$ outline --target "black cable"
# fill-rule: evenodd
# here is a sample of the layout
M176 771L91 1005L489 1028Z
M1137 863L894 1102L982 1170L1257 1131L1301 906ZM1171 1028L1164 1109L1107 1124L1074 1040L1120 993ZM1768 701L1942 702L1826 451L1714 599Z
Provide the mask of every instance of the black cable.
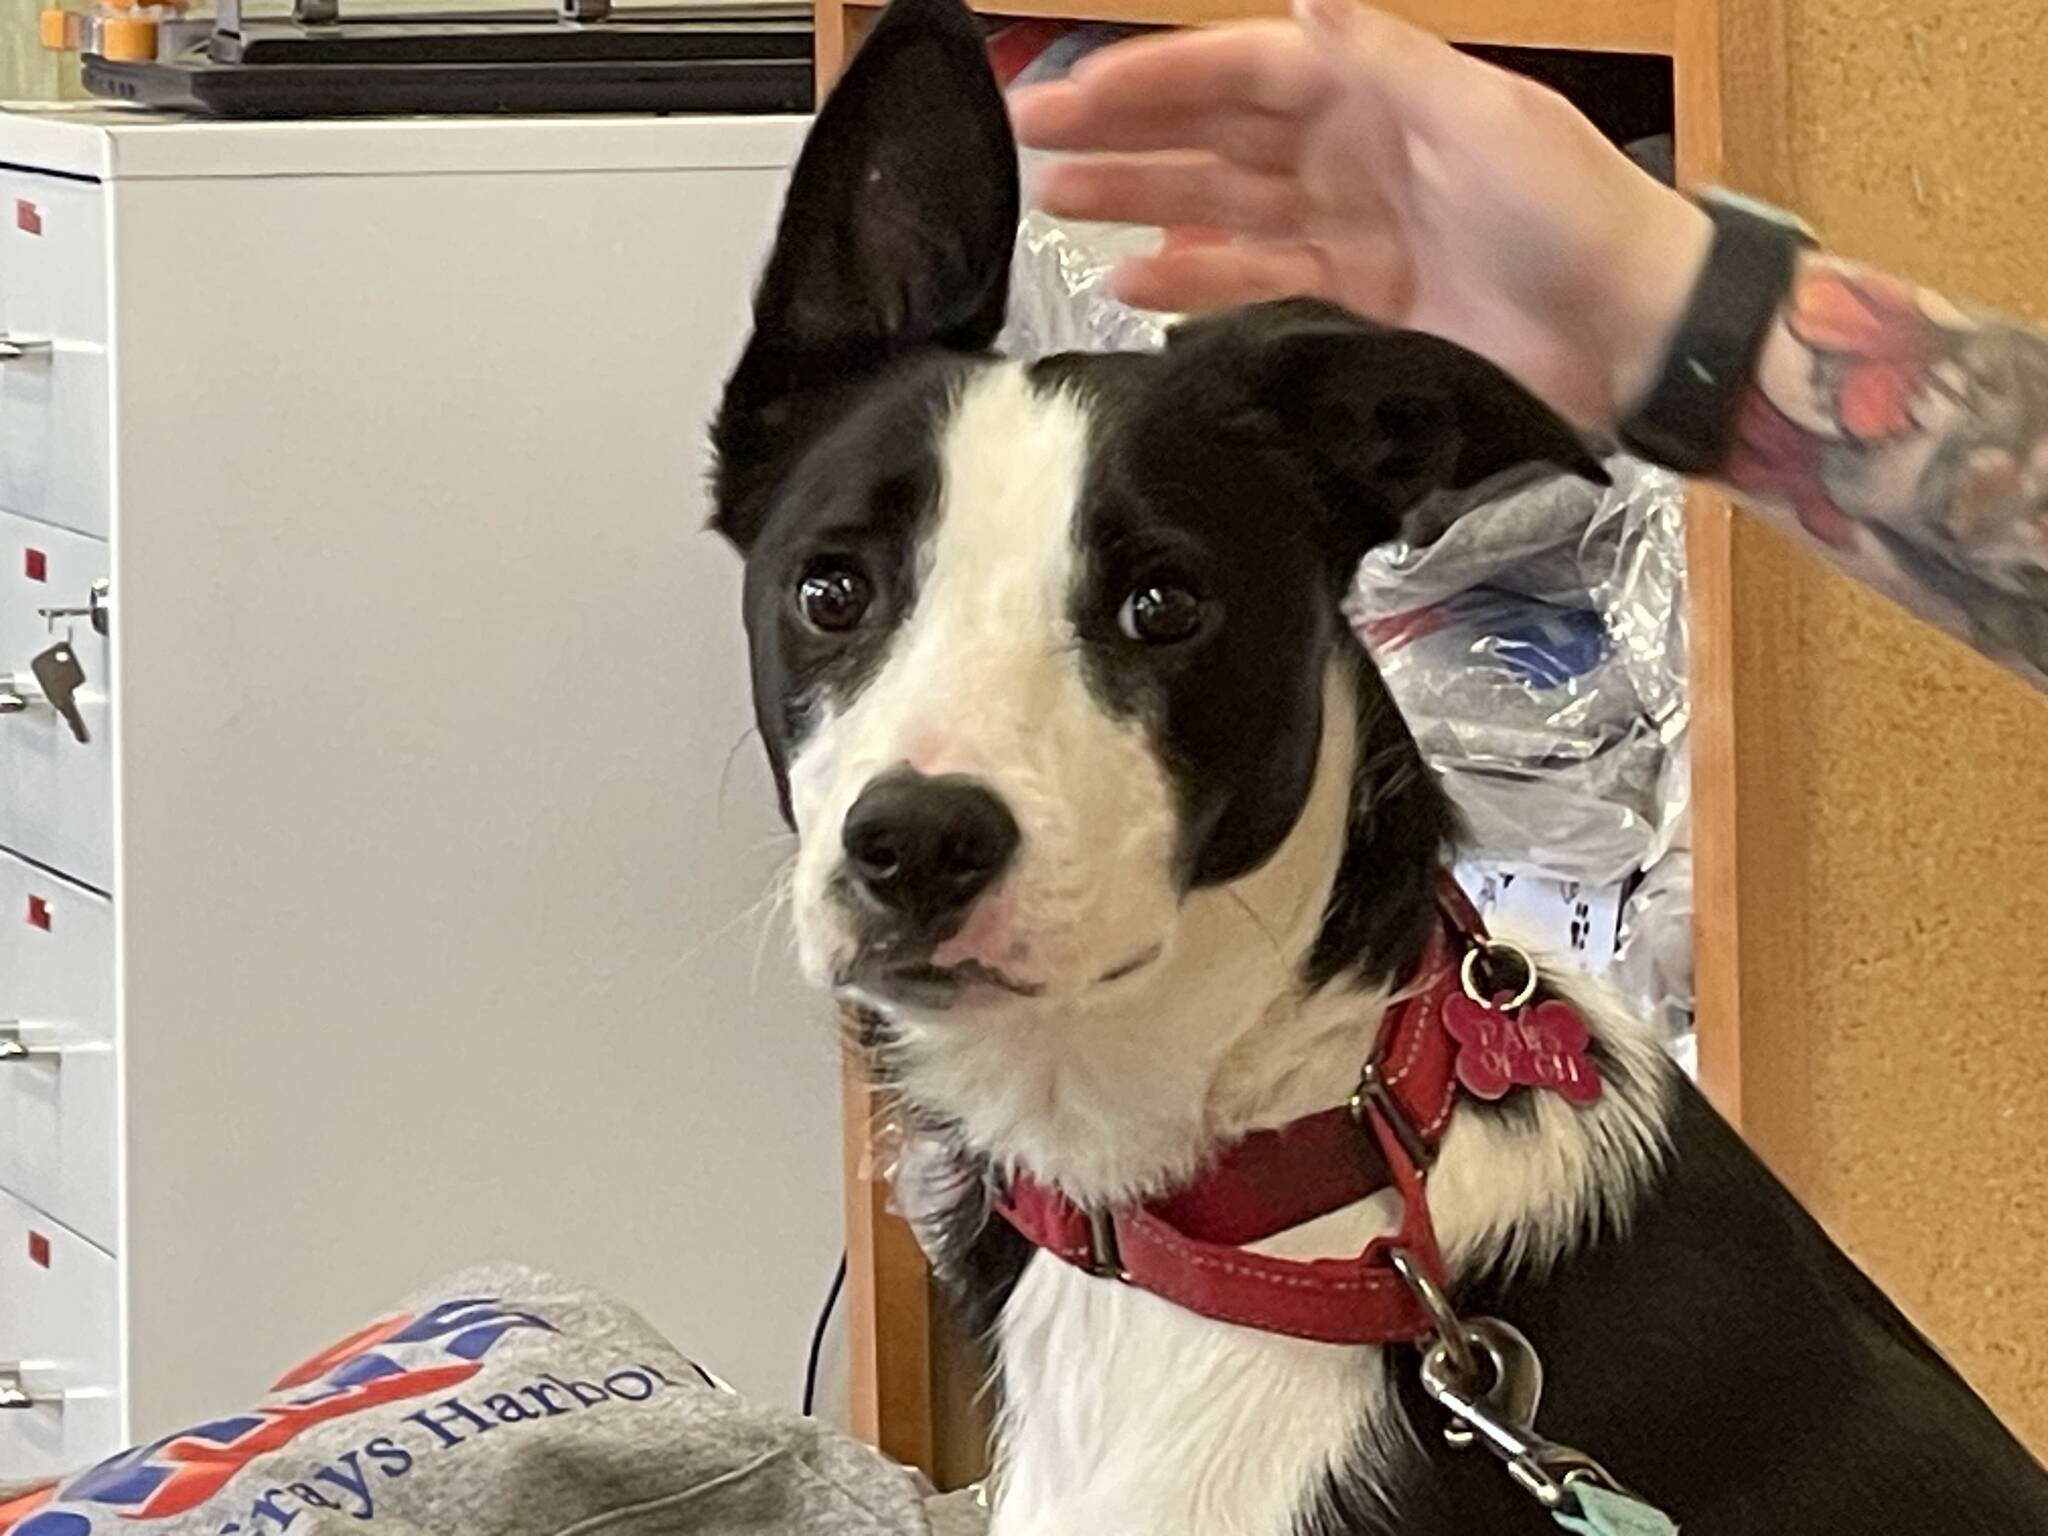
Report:
M814 1414L816 1392L824 1342L847 1277L847 1257L842 1251L825 1303L814 1328L809 1350L802 1399L802 1413L808 1417Z

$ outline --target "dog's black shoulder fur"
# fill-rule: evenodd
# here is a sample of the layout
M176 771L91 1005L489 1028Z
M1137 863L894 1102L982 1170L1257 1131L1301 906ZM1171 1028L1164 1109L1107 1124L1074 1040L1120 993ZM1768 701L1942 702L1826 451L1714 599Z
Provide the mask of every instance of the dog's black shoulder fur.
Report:
M1919 1536L1939 1530L1998 1536L2048 1531L2048 1476L1912 1325L1842 1253L1693 1087L1680 1083L1669 1128L1673 1153L1624 1230L1581 1249L1540 1277L1488 1276L1460 1298L1466 1313L1509 1319L1535 1342L1547 1368L1540 1427L1548 1437L1583 1449L1674 1517L1683 1532L1714 1536ZM1421 1451L1389 1467L1361 1448L1355 1468L1330 1486L1328 1508L1300 1536L1352 1536L1539 1529L1533 1504L1498 1468L1448 1450L1439 1436L1444 1414L1421 1394L1412 1351L1395 1357L1403 1411Z

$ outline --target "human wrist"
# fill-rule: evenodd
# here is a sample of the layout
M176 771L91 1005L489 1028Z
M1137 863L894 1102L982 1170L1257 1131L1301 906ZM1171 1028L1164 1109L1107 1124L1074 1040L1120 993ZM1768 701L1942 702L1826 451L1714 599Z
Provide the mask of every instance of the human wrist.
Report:
M1609 275L1607 343L1609 392L1609 429L1625 418L1649 395L1687 310L1713 239L1713 222L1703 209L1679 194L1659 184L1654 199L1645 199L1645 218L1619 227L1603 266Z
M1734 447L1744 401L1797 278L1802 257L1815 248L1815 235L1799 220L1780 209L1724 191L1712 191L1700 200L1713 228L1708 248L1647 388L1621 415L1616 430L1618 441L1634 455L1690 476L1718 475Z

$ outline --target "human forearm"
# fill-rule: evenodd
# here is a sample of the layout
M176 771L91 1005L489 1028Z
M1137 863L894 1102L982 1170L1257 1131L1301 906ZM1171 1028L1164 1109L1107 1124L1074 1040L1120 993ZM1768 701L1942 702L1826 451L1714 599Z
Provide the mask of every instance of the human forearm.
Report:
M1739 499L1805 537L1836 565L2039 684L2048 687L2048 338L2004 319L1967 313L1939 295L1832 257L1807 256L1741 410L1736 445L1722 477Z

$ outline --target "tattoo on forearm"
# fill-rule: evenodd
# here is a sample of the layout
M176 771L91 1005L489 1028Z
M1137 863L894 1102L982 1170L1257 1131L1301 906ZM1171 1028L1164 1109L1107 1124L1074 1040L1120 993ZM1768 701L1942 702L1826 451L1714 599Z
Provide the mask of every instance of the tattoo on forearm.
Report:
M1773 333L1741 417L1738 446L1725 479L1747 501L1788 511L1834 562L2033 680L2048 686L2048 338L2005 321L1966 313L1932 292L1836 260L1810 256Z

